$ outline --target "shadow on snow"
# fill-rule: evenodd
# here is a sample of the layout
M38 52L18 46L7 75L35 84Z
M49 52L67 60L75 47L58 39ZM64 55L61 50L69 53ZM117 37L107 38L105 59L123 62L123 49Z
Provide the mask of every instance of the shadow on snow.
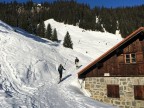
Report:
M62 78L61 82L65 80L71 76L73 75L71 74L68 75L63 78Z

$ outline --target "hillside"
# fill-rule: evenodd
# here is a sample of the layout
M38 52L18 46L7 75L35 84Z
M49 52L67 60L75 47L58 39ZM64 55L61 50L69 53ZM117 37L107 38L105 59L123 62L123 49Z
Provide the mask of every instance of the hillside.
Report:
M77 52L79 52L85 55L90 57L90 58L94 59L98 57L107 50L111 48L111 46L113 46L122 39L119 34L118 36L117 34L117 36L113 34L109 33L96 32L94 31L86 30L79 28L79 27L66 24L57 22L52 19L50 19L46 21L45 22L46 29L48 24L52 24L51 25L53 29L56 28L58 32L58 37L61 41L62 40L61 44L62 43L67 31L68 31L72 39L74 49L73 50Z
M80 59L80 63L84 66L80 68L82 68L94 59L101 55L103 53L121 40L122 40L120 36L113 35L108 33L95 32L91 31L87 31L71 25L66 25L62 23L57 22L52 19L45 21L45 24L51 23L52 27L57 29L58 37L61 43L52 42L48 40L29 34L22 30L17 28L13 28L1 21L0 22L0 55L1 53L0 60L0 99L1 103L0 104L0 108L61 108L111 108L112 106L104 104L93 100L86 96L85 92L81 89L77 79L77 72L80 70L76 70L74 63L75 56ZM73 50L66 48L62 46L64 36L67 30L71 36L74 45L74 49ZM57 68L60 63L62 63L66 70L63 75L64 81L59 84L57 84L59 80L59 76L57 70Z

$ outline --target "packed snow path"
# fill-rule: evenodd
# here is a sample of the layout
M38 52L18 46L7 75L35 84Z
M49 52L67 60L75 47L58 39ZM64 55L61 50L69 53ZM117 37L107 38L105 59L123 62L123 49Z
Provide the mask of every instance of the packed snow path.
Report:
M84 95L80 89L80 87L76 76L78 75L75 73L71 74L72 73L65 73L63 76L64 80L60 83L58 85L58 80L60 79L50 82L45 82L45 84L39 88L39 89L36 95L35 96L36 99L41 99L41 104L37 104L40 105L36 107L44 108L42 107L53 108L113 108L112 106L108 105L105 104L97 101L95 101L85 96ZM72 67L73 73L74 71L74 69L76 73L76 68L75 70L74 68L76 67ZM74 82L71 82L72 81Z

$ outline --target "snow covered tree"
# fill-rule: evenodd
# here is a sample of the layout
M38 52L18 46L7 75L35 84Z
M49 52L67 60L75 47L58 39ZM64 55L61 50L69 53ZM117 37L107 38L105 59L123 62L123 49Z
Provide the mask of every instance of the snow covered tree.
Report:
M63 46L69 48L73 49L73 44L71 40L71 38L68 31L67 32L65 36Z
M45 37L50 40L53 40L51 39L52 37L52 29L50 24L48 24Z
M41 21L37 28L37 35L38 35L44 38L45 36L45 28L44 21Z
M55 28L52 35L51 40L54 41L58 41L56 28Z

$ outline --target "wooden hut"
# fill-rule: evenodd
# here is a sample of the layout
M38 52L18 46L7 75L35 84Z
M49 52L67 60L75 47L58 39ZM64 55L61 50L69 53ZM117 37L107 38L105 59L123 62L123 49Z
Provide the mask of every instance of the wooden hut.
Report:
M91 97L94 99L107 103L118 106L121 108L144 108L144 27L140 27L139 29L135 31L115 46L98 58L81 70L78 74L79 78L84 80L85 88L86 89L91 93Z

